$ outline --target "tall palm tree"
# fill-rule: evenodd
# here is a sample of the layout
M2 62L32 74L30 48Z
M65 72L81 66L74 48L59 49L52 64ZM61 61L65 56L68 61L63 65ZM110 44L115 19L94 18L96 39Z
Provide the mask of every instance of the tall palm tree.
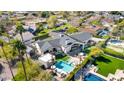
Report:
M21 23L17 23L16 26L16 32L20 34L23 44L24 43L23 34L22 36L23 32L27 31L23 28L23 26Z
M0 36L4 36L8 38L8 43L12 42L11 41L11 37L10 36L6 31L5 25L4 24L0 24ZM8 59L12 60L9 62L13 62L12 61L14 57L9 58L8 56ZM14 52L13 50L11 55L14 56L13 54L15 54L15 50ZM10 63L10 64L11 64L12 63Z
M28 80L25 66L24 61L24 60L23 56L26 49L26 47L22 42L18 40L14 40L13 43L14 50L15 49L17 49L19 54L19 57L21 61L24 72L26 82Z
M25 45L23 36L23 32L27 31L24 29L22 24L21 23L17 23L16 28L16 32L18 32L20 34L22 43L23 44ZM26 52L26 50L24 51L26 55L26 58L29 64L30 64L30 61Z
M0 37L5 31L4 25L0 24Z
M15 79L11 66L7 56L3 46L4 46L4 41L2 40L0 40L0 46L2 50L7 62L9 66L10 71L13 78L14 81Z

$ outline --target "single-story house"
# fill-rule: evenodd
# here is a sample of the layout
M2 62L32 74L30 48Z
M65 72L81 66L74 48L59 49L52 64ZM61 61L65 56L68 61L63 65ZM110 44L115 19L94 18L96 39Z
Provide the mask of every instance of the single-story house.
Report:
M71 18L69 22L72 26L77 27L81 26L80 25L80 18L78 17L74 17L72 18Z
M32 33L28 32L24 32L23 34L22 32L23 39L25 44L29 44L34 41L34 39L33 41L34 35ZM13 38L21 40L21 38L20 34L18 34Z
M67 54L74 55L78 54L79 52L83 50L87 43L91 38L92 37L90 33L86 32L82 33L77 33L73 35L70 36L65 34L56 32L51 32L56 34L51 34L53 35L57 35L55 36L57 37L53 36L54 38L51 40L38 41L35 43L37 51L38 51L38 53L42 55L42 54L57 51L62 51Z

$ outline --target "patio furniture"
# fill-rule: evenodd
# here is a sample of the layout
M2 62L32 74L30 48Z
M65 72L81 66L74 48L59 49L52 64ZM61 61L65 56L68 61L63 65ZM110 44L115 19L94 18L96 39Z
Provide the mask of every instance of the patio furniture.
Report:
M66 75L68 74L64 71L61 72Z
M66 76L63 72L61 75L62 78L65 78Z

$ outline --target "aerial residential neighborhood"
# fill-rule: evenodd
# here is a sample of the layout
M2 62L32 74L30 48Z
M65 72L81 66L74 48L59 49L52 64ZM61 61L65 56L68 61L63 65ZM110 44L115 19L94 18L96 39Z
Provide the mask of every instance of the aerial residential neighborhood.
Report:
M124 11L1 11L0 14L0 80L3 81L124 81Z

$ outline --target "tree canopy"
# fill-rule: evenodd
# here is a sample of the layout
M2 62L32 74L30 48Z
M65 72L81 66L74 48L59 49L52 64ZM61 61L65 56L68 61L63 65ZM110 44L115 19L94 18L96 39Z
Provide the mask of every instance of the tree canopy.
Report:
M71 27L67 30L67 34L68 32L69 34L77 32L79 30L75 27Z
M47 11L43 11L41 14L41 17L46 18L48 18L50 15L51 14Z
M53 15L49 17L47 22L49 27L52 28L54 27L57 21L57 17L54 15Z

